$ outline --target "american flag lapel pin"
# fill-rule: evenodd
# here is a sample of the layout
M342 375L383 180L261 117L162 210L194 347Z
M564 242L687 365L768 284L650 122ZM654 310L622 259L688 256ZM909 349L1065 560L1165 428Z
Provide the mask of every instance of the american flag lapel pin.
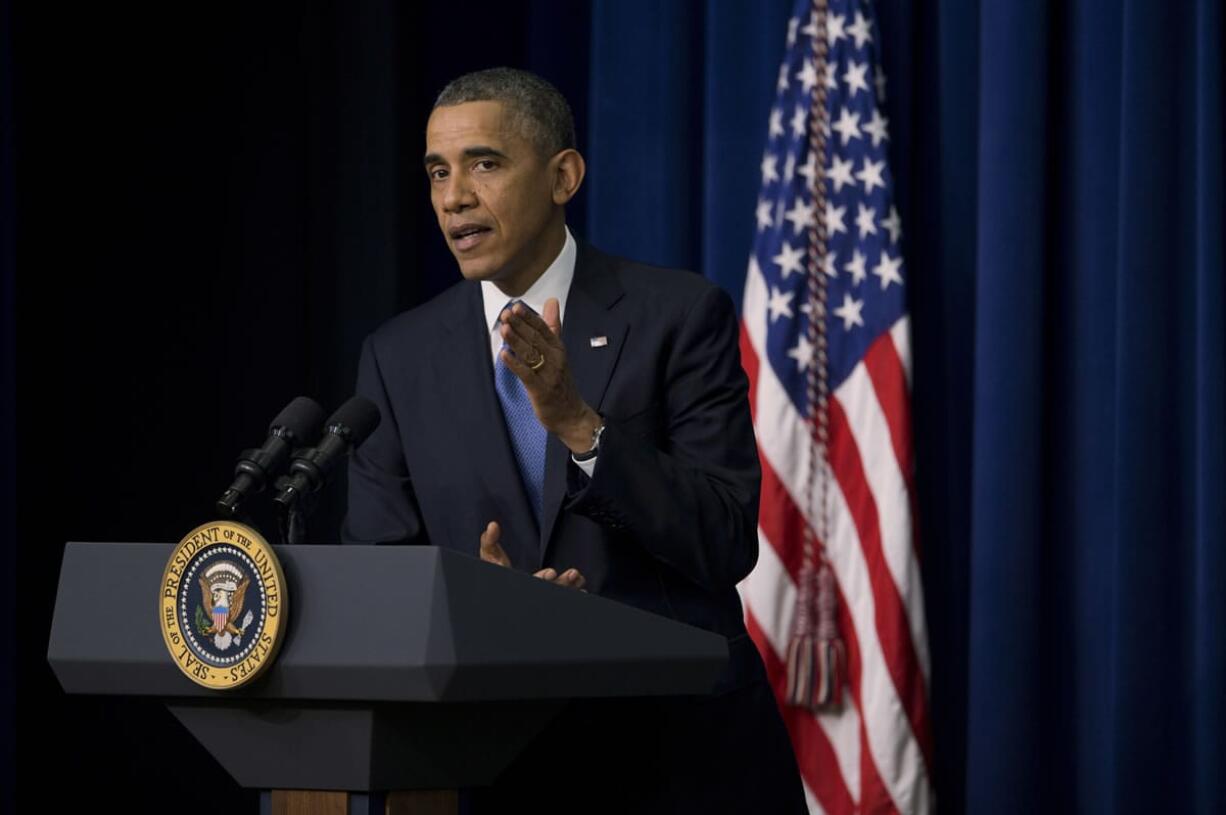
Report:
M595 348L603 347L607 346L608 342L607 336L603 335L598 336L594 336L590 338L590 347Z

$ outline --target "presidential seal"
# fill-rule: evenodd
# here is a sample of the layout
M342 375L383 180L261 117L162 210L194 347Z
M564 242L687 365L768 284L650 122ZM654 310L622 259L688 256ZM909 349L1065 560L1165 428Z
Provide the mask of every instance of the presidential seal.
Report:
M187 534L172 553L163 575L160 598L160 625L166 645L177 666L196 683L212 689L233 689L253 681L273 662L284 636L287 605L284 575L273 550L256 529L231 521L219 521L202 525Z

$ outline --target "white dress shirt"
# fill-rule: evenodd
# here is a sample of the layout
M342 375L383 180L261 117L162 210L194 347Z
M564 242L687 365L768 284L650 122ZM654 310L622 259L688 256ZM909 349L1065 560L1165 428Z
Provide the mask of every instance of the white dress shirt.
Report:
M494 282L481 281L484 311L489 332L491 356L495 369L498 363L498 355L503 345L502 337L497 330L500 314L510 300L515 299L520 300L539 314L543 314L545 300L556 298L559 304L559 321L564 324L567 299L573 277L577 253L577 245L568 228L564 227L566 234L564 244L559 254L545 271L520 298L511 298L500 290ZM598 456L584 461L575 460L572 453L572 459L590 478L593 474Z

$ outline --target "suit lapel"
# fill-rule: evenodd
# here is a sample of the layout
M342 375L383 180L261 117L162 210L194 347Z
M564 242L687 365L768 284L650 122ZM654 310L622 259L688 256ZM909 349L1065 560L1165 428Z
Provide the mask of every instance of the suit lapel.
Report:
M586 403L599 411L608 382L618 359L628 327L627 321L612 307L624 294L606 260L585 243L580 242L575 271L568 297L562 333L568 364L577 387ZM556 435L550 434L547 441L539 561L543 563L566 489L566 468L570 453ZM606 344L593 346L591 339L605 337Z
M423 394L422 398L442 397L451 400L453 418L467 417L461 433L461 446L450 466L472 467L488 493L505 513L504 517L487 519L498 521L503 531L504 548L516 569L529 570L539 561L538 532L512 451L493 381L493 367L479 284L470 284L461 318L445 325L446 337L433 358L439 389L436 395ZM472 552L478 554L480 529L472 532ZM466 500L465 496L456 496L456 500Z

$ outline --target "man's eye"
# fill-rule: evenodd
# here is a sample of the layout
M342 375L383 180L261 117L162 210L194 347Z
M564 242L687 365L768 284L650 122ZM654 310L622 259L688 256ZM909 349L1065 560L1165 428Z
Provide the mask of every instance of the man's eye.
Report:
M436 168L428 171L428 175L431 180L440 180L446 177L446 170L440 168Z
M486 171L494 169L498 166L496 161L489 159L483 159L476 162L475 168Z

